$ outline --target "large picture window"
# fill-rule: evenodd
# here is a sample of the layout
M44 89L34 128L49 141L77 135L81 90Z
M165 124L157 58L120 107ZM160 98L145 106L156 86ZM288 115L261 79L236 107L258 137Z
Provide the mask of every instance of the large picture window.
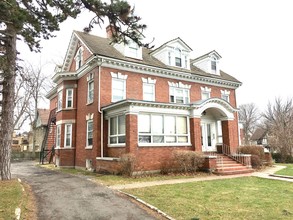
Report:
M121 144L125 144L125 115L119 115L121 116L117 116L110 118L109 123L109 143L112 145L118 144L117 145Z
M189 143L189 133L188 122L187 117L183 116L164 115L150 114L140 114L138 117L138 125L139 139L139 143L162 144L176 144Z

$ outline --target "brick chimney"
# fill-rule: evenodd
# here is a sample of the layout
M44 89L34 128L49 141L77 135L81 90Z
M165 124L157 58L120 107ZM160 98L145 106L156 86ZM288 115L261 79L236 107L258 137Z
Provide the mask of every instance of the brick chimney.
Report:
M115 32L114 25L113 24L109 24L106 28L107 37L108 39L112 39L114 34L115 34L116 30Z

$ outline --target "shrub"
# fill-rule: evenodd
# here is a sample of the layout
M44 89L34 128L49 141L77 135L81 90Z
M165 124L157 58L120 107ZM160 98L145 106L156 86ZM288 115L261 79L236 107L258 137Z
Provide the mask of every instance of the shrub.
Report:
M189 151L178 150L173 152L172 159L174 162L175 170L181 172L187 172L191 171L195 172L197 169L203 165L204 159L202 156L202 154L197 152Z
M262 164L262 162L259 156L257 155L253 155L252 153L251 158L251 164L252 168L259 169L261 168Z
M127 154L123 154L120 158L120 165L121 169L120 171L122 175L131 176L132 176L135 168L135 162L136 160L135 155L129 153Z
M275 161L277 163L293 163L293 156L289 155L286 156L285 154L285 156L280 153L272 153L272 157Z

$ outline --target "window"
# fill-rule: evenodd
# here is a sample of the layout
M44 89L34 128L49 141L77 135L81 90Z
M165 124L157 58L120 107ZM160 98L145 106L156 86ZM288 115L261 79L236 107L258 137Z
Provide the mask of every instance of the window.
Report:
M57 105L57 110L61 110L62 108L62 97L63 95L62 90L58 92L58 95L57 100L58 98Z
M214 57L212 57L211 60L211 73L214 74L218 74L217 59Z
M92 147L93 143L93 120L88 120L87 123L87 137L86 146L88 147Z
M221 98L228 102L229 102L229 99L230 91L226 90L221 90Z
M88 91L87 102L88 104L93 102L94 98L94 81L89 81L88 84Z
M112 102L114 102L122 100L126 98L126 81L124 80L118 79L114 79L113 77L112 82Z
M139 143L162 144L171 144L169 143L178 144L184 144L189 143L189 137L188 118L184 116L159 115L145 114L139 114L138 121Z
M66 147L70 148L72 145L72 124L65 124L65 136L64 143L64 147Z
M189 103L189 89L179 88L174 87L170 87L170 102L175 103L179 103L184 104Z
M116 102L121 100L126 99L126 83L127 75L124 75L118 72L119 73L115 73L111 72L112 80L112 102Z
M201 94L202 100L205 100L210 98L211 88L205 87L201 87Z
M146 78L142 78L143 84L143 100L150 101L155 101L155 87L156 79Z
M61 144L61 125L57 125L56 132L56 148L60 148Z
M83 62L83 49L84 48L80 47L76 54L75 58L76 66L76 70L77 70L82 66Z
M128 46L129 46L129 56L135 58L139 57L138 56L138 48L139 50L137 43L136 43L132 41L131 41Z
M110 118L109 123L109 143L112 145L118 144L117 145L121 144L125 144L125 115L119 115L121 116L117 116Z
M168 64L171 65L171 52L168 52Z
M66 92L66 108L72 108L73 106L73 89L67 89Z
M176 48L175 51L175 66L180 67L182 66L181 61L181 50L178 48Z

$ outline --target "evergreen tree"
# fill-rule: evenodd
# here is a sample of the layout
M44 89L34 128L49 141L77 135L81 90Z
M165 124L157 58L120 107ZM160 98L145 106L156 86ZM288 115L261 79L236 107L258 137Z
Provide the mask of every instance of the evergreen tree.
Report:
M75 17L84 10L89 10L95 13L95 17L89 22L89 26L83 29L88 32L94 25L103 23L106 18L112 26L113 37L112 42L117 43L122 42L127 43L129 38L136 42L140 46L149 46L143 44L141 40L143 36L142 33L146 26L139 23L140 17L134 16L130 6L127 1L119 0L111 0L111 3L106 3L99 0L1 0L0 3L0 180L6 180L11 178L10 167L11 144L12 140L13 128L14 91L17 66L17 52L16 47L17 39L23 40L29 47L33 51L40 52L40 40L53 37L53 32L59 30L59 24L64 21L69 17L77 18Z

